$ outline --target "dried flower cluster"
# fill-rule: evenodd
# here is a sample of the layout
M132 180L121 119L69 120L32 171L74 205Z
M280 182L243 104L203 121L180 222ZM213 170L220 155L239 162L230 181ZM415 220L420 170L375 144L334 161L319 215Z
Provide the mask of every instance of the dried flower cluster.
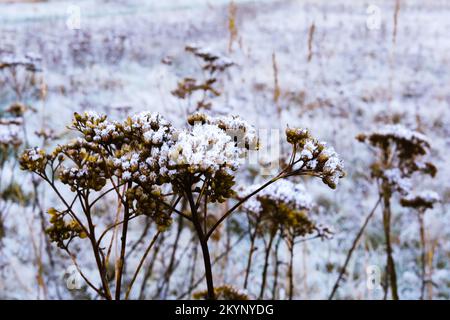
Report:
M274 184L273 184L259 192L256 196L248 200L243 206L247 210L257 213L263 212L264 208L261 202L267 199L276 204L289 206L293 210L308 210L312 208L313 204L311 196L306 191L303 185L294 183L288 180L282 180ZM248 194L254 191L259 186L255 185L247 187L242 194Z
M209 110L213 106L208 96L215 97L220 96L221 92L216 86L218 80L216 74L224 72L234 64L231 60L219 54L214 53L208 49L193 45L188 45L185 49L186 51L191 53L202 61L202 70L208 74L203 80L199 80L193 77L186 77L177 83L177 88L171 92L174 96L180 99L187 99L193 97L196 93L200 93L201 95L198 101L196 101L195 110Z
M435 204L440 201L440 196L435 192L431 190L427 190L417 193L411 192L400 200L402 206L414 208L419 209L432 209Z
M412 183L407 180L416 172L420 172L434 176L436 173L436 168L432 163L420 161L420 158L428 153L430 147L430 143L425 135L415 131L410 130L400 125L389 125L377 131L367 134L361 134L356 137L360 142L365 142L378 149L381 153L379 158L383 161L375 162L372 166L372 176L381 178L389 182L392 187L403 193L407 193Z
M143 112L119 121L111 121L105 116L90 111L75 115L71 127L80 136L69 143L57 146L50 154L39 148L26 149L19 160L22 169L34 172L50 184L66 206L65 210L50 209L51 227L47 229L50 239L66 251L73 238L90 238L102 280L103 291L97 290L104 297L111 298L108 282L107 266L102 264L102 252L95 236L91 208L96 201L113 190L123 206L124 214L121 255L116 286L116 299L120 297L120 286L126 247L126 230L131 217L145 215L155 222L160 232L171 226L173 212L192 222L200 242L204 259L209 299L215 296L208 245L208 240L226 218L248 200L247 208L259 212L265 221L263 229L274 235L280 231L289 239L317 232L322 235L322 229L309 219L308 212L312 206L311 200L302 186L283 179L293 176L310 175L320 177L330 187L335 188L339 179L344 176L343 165L334 150L312 138L307 131L299 129L287 129L287 139L293 146L290 165L260 188L254 187L220 218L208 214L208 203L223 202L237 193L233 190L235 171L245 163L248 152L259 148L259 140L255 129L237 116L210 117L199 112L188 117L188 127L179 129L175 128L158 113ZM57 178L76 195L72 202L63 199L55 184ZM78 199L88 224L84 225L73 208L73 203ZM183 198L190 210L177 210L177 204ZM89 197L94 191L101 195L95 200ZM223 289L217 295L228 294L232 291ZM250 199L259 192L256 199Z
M51 208L47 211L50 216L50 222L51 226L45 230L49 236L50 240L54 242L61 248L65 247L64 240L71 240L76 237L78 237L82 239L87 237L87 235L83 228L76 220L72 219L67 220L68 212L58 212L55 208Z
M29 53L23 56L5 55L1 57L0 62L0 70L2 69L19 67L20 66L25 68L26 70L34 72L41 70L40 64L41 62L41 58L33 54Z
M260 223L274 232L279 230L283 233L291 235L294 237L301 237L316 232L320 233L323 228L319 228L314 221L310 219L309 213L314 205L311 196L307 192L303 185L286 180L282 180L260 191L256 196L249 199L242 207L251 214L256 216ZM244 196L254 191L259 186L253 185L243 191Z
M20 136L19 129L18 124L17 126L18 121L8 121L10 120L4 121L3 118L0 124L0 147L2 150L2 154L7 152L6 150L11 148L15 149L22 144L22 140Z
M325 142L320 142L316 139L312 137L308 130L295 128L286 128L286 134L287 140L293 147L293 151L292 156L288 165L290 171L294 175L299 172L308 172L312 175L317 176L322 178L323 182L333 189L336 188L340 178L345 177L344 166L338 155L332 147L328 147Z
M396 125L389 125L379 130L366 134L361 134L356 137L360 142L364 142L374 148L377 155L376 159L371 166L371 173L372 177L378 180L378 190L383 206L383 225L386 241L386 282L384 286L386 297L390 288L393 300L398 300L399 296L397 284L397 278L391 239L391 198L394 192L398 192L404 197L401 201L402 205L411 207L424 206L425 209L431 206L435 198L435 195L424 194L423 196L411 194L413 174L420 173L431 175L433 178L437 171L436 167L430 162L423 162L421 158L429 153L430 143L426 136L418 132L410 130L398 124ZM423 228L423 221L420 215L421 231ZM421 232L422 237L425 233Z
M106 116L87 111L83 114L75 114L72 128L83 136L58 147L50 155L37 148L28 149L22 156L20 161L22 168L44 175L49 167L56 170L61 182L68 185L73 192L85 189L99 191L103 189L109 180L119 185L130 184L126 196L136 207L136 212L151 215L158 215L164 211L157 203L163 196L163 184L170 183L179 191L188 178L191 184L200 181L199 174L214 180L207 192L214 200L222 201L233 194L231 188L234 183L231 172L240 166L250 145L257 146L256 130L237 117L224 117L212 118L205 115L197 114L189 118L189 122L193 124L191 128L176 130L160 114L144 112L125 119L123 122L109 121ZM157 220L165 224L170 220L161 217ZM192 122L195 118L202 120ZM238 132L240 140L236 140Z
M204 70L209 72L212 74L218 71L224 71L228 68L234 65L234 64L230 59L219 54L214 52L208 48L203 48L196 45L186 45L185 51L193 53L197 57L201 58L205 63L202 67Z
M17 150L19 146L23 143L23 138L21 133L22 129L23 121L23 116L26 111L30 109L30 108L20 103L13 103L12 105L4 110L0 114L0 157L4 160L10 151Z

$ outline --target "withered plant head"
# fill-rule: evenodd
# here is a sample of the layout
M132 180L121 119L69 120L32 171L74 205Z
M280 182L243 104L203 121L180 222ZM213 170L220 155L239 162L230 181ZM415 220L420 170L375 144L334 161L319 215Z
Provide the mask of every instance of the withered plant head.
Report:
M19 148L23 143L23 135L22 131L23 121L23 116L26 111L31 109L33 109L20 103L13 103L11 106L0 112L0 163L4 163L8 158L12 154L17 152Z
M46 229L46 233L47 233L51 241L56 243L58 247L62 248L66 248L65 240L70 241L77 237L83 239L87 237L87 235L82 226L75 220L70 218L67 211L60 212L53 208L48 209L48 213L50 216L50 222L51 226Z
M435 192L430 190L426 190L418 193L411 193L404 197L400 201L401 205L405 207L413 208L420 211L424 211L428 209L432 209L436 203L440 201L439 195Z
M310 196L302 184L292 182L288 180L281 180L261 191L254 197L250 199L243 205L245 210L248 212L253 224L258 227L258 232L262 234L268 233L273 235L281 230L282 235L290 239L316 233L319 231L317 224L312 220L310 215L314 205ZM258 186L254 185L249 187L243 191L244 195L252 192Z
M38 148L27 149L20 158L20 164L23 169L31 171L48 180L58 177L62 183L68 185L73 192L80 192L101 191L108 185L114 184L117 188L124 185L129 185L125 198L134 208L136 213L150 215L162 228L166 228L171 219L161 216L162 209L157 200L164 196L160 186L169 180L168 175L158 174L163 167L167 172L165 156L172 142L174 128L158 114L143 113L127 118L123 122L109 121L106 116L90 112L79 114L75 113L71 128L79 133L80 137L68 143L58 146L49 154Z
M421 159L428 154L430 150L430 143L427 137L421 133L410 130L401 125L388 125L381 129L367 134L361 134L356 137L358 141L363 142L375 148L377 155L377 160L372 164L371 169L372 177L381 179L386 181L399 191L406 194L410 188L410 184L409 180L413 174L418 173L428 174L433 177L437 174L437 170L434 164L430 162L425 162Z
M196 92L201 93L201 98L195 102L195 110L210 110L212 106L210 99L221 95L221 91L216 86L218 81L217 77L219 73L222 73L235 64L227 58L213 52L207 49L192 45L189 45L185 47L186 51L191 53L202 61L202 70L207 72L207 76L203 80L197 79L194 77L186 77L177 83L177 88L171 92L176 97L180 99L187 99L192 97Z
M343 162L333 148L327 146L325 142L320 142L312 136L308 130L299 128L286 128L286 134L287 142L292 145L292 155L290 160L288 163L288 169L289 175L309 175L322 178L323 182L333 189L337 187L339 180L345 176L344 166Z
M0 70L5 69L11 69L15 68L22 67L28 71L33 72L37 72L42 70L40 66L41 58L31 54L27 54L23 56L6 55L6 56L0 58Z
M71 128L79 133L79 137L65 144L57 146L50 154L39 148L32 148L25 151L20 158L20 164L23 169L34 172L46 180L52 180L56 175L63 184L68 185L72 192L99 192L112 184L116 187L127 186L126 199L136 214L149 215L163 230L170 225L171 219L162 203L166 194L181 193L200 182L207 182L203 191L211 202L222 202L234 195L234 172L245 160L246 152L257 145L256 130L238 117L210 117L198 114L189 118L192 127L177 130L159 114L146 112L129 117L122 121L109 121L106 116L90 112L85 112L81 114L75 113ZM193 123L193 119L201 120Z
M225 57L219 54L214 52L207 48L203 48L195 45L188 45L185 47L185 51L193 53L197 57L203 60L204 63L202 67L204 70L208 71L212 74L218 71L222 72L235 64L232 61Z

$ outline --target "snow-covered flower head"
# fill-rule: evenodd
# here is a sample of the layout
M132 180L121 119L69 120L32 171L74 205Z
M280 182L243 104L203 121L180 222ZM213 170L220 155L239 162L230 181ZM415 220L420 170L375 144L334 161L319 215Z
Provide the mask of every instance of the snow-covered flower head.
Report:
M16 148L23 143L19 133L19 127L15 125L4 125L0 124L0 146L5 149L11 147Z
M224 56L219 53L213 51L209 48L205 47L201 47L197 45L193 44L188 44L185 48L187 52L190 52L204 61L203 69L213 73L216 71L224 71L228 68L234 65L234 64L229 58Z
M216 126L208 124L195 124L191 130L183 130L178 134L178 138L176 142L169 152L169 165L172 167L181 168L185 167L189 172L205 172L209 171L213 172L218 170L223 167L226 167L235 170L239 164L239 150L235 148L234 143L228 135L222 130Z
M245 209L254 212L261 212L263 209L260 199L270 199L277 203L288 205L295 210L311 209L313 206L313 202L311 196L306 191L305 187L301 184L291 182L290 180L282 179L270 185L261 191L254 197L250 198L243 206ZM257 189L260 185L251 185L243 190L242 194L244 196L251 193Z
M426 190L416 193L417 192L412 192L407 195L401 199L401 205L405 207L411 207L419 209L429 209L433 208L434 204L440 201L440 196L435 192L431 190Z
M394 143L399 148L398 152L401 157L409 157L411 154L416 155L424 155L430 147L430 142L426 136L419 132L411 130L399 124L387 125L380 129L367 134L361 134L357 137L359 141L364 141L368 140L371 145L383 148L387 144Z
M397 186L400 190L407 191L408 188L405 188L401 185L416 172L420 172L434 176L437 170L435 166L429 162L424 162L420 159L429 152L430 147L430 143L427 137L421 133L408 129L401 125L388 125L378 130L365 134L358 135L357 139L362 142L365 142L374 147L376 147L379 153L379 160L372 165L372 176L382 178L386 180L390 183Z
M22 169L40 173L44 171L47 164L47 157L45 151L39 148L35 147L36 148L31 148L24 151L19 160Z
M307 192L303 185L294 183L284 179L272 184L258 193L247 201L243 206L245 210L255 217L256 223L260 225L263 230L268 229L271 233L281 230L287 236L303 236L317 231L316 223L310 219L309 212L313 207L313 202L311 197ZM243 196L250 194L258 188L255 184L243 190Z
M41 66L40 66L42 59L41 57L31 52L24 55L14 55L10 54L0 57L0 70L4 68L13 68L22 67L26 69L27 71L36 72L41 70Z
M197 113L189 117L188 121L193 127L182 130L177 133L176 141L173 146L169 149L169 167L190 172L214 173L220 170L236 170L244 162L248 149L257 145L257 141L256 130L244 121L238 117L218 117L216 118Z
M323 182L331 188L335 189L340 179L345 176L343 161L340 158L336 151L332 147L328 147L325 142L320 142L311 136L308 130L299 128L286 128L286 134L287 142L293 146L293 155L290 161L289 166L293 175L303 173L317 176L322 178Z

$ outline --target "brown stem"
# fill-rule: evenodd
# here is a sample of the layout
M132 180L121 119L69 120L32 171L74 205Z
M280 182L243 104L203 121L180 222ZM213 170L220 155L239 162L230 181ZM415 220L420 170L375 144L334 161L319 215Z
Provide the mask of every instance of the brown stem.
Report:
M92 222L91 216L89 211L86 211L86 216L88 223L89 234L88 235L89 240L90 240L94 255L97 266L100 276L102 284L103 290L105 294L106 299L110 300L112 299L108 283L106 279L106 271L102 263L99 253L99 247L97 242L95 238L95 227Z
M245 274L244 285L244 289L247 289L249 274L250 274L252 261L254 250L255 252L255 243L257 231L258 230L259 220L256 223L254 231L251 233L250 244L250 248L247 261L247 265Z
M155 248L152 255L151 261L145 273L144 278L141 284L139 297L139 301L145 298L145 288L148 281L152 274L154 265L155 265L156 259L157 256L164 241L165 237L165 233L162 233L161 237L158 239L160 239L155 246Z
M386 293L388 290L388 286L389 284L392 292L392 298L395 300L399 300L397 285L397 280L395 267L395 263L393 257L391 239L391 219L390 196L390 188L387 183L383 183L383 224L386 242L386 275L389 283L386 282Z
M292 238L288 243L289 253L289 265L288 269L289 289L289 300L292 300L293 298L294 287L293 276L293 267L294 247L294 242Z
M181 294L177 297L177 300L180 300L184 298L191 293L194 289L200 285L201 282L205 277L204 273L198 280L194 282L194 275L195 277L194 271L195 263L197 255L196 256L197 246L194 247L195 252L194 259L195 257L194 262L191 269L191 277L189 289L185 292ZM212 262L212 266L213 266L217 263L229 253L229 251L225 251L216 257L215 258ZM243 234L230 246L230 250L233 248L245 238L244 234Z
M177 231L176 235L175 240L172 246L172 250L170 258L169 264L164 274L163 280L157 291L156 295L159 296L163 290L164 288L166 294L169 289L169 285L171 277L175 268L174 267L176 255L177 250L179 241L183 228L183 218L180 216L179 218Z
M344 264L341 269L338 277L334 285L331 293L328 299L332 300L339 286L339 284L343 277L346 271L346 269L353 253L357 246L362 235L363 235L364 231L375 212L377 208L381 201L381 197L379 197L375 205L369 214L366 218L363 224L359 230L357 235L354 240L350 249L347 254Z
M201 240L200 243L203 255L204 261L205 270L205 274L207 285L208 296L208 300L215 300L215 296L214 289L212 271L209 252L207 241Z
M124 267L124 259L126 251L126 243L128 227L129 218L130 214L130 209L127 200L124 204L124 222L122 226L121 247L120 255L118 263L117 271L116 286L115 298L116 300L120 300L121 289L121 285ZM128 188L130 188L132 183L128 183Z
M131 290L139 272L147 256L157 239L161 232L159 231L158 231L153 238L146 250L143 256L140 261L138 266L130 283L127 290L125 297L126 301L129 297L129 293L130 295Z
M418 215L419 223L420 238L421 248L421 279L422 283L421 290L420 300L424 299L425 290L426 286L426 247L425 232L423 215L424 213L423 211L419 211Z
M269 263L269 258L272 245L275 234L272 233L270 236L269 242L266 248L265 256L265 260L262 275L262 282L259 297L259 299L263 299L266 285L267 272Z
M274 269L274 278L272 290L272 299L276 300L278 284L279 271L279 267L281 263L279 259L279 249L282 238L282 233L280 232L279 236L275 245L274 256L275 260Z
M204 263L206 281L207 285L207 293L208 291L207 300L215 300L215 296L214 289L212 271L210 257L207 241L209 240L205 235L203 231L196 205L195 205L190 186L186 193L191 209L192 221L196 230L202 251Z

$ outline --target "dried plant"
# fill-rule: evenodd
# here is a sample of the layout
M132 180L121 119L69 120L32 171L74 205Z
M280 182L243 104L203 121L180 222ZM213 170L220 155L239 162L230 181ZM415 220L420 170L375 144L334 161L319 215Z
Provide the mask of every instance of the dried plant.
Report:
M198 97L193 110L187 110L191 113L197 111L211 109L212 105L210 99L221 95L220 89L216 87L219 74L224 72L229 68L235 64L227 58L213 52L207 49L192 45L189 45L184 49L189 52L202 61L201 70L207 74L202 81L192 77L186 77L177 84L177 88L171 92L176 97L180 99L186 99L190 101L193 97ZM195 95L199 92L199 96Z
M40 91L40 80L38 76L41 70L41 58L31 53L22 56L10 55L0 56L0 77L4 77L3 82L9 85L9 88L13 91L15 95L14 99L20 102L24 101L29 96L38 95Z
M89 239L101 281L100 289L83 275L87 284L103 298L112 299L107 269L109 257L104 251L101 242L107 232L120 224L122 228L120 255L116 263L115 299L122 299L121 290L127 246L127 233L131 220L142 215L150 217L158 227L158 234L168 228L172 221L171 213L176 213L192 223L198 241L202 249L209 300L215 297L208 241L221 224L246 201L271 184L283 178L307 175L319 177L330 187L335 188L339 179L343 177L343 166L334 150L315 140L305 129L286 129L287 141L293 146L289 164L275 177L241 199L221 216L210 223L209 205L222 202L234 195L234 172L242 165L249 150L257 150L258 142L255 129L237 117L210 117L204 114L194 114L187 119L192 128L176 129L159 114L145 112L128 118L121 122L107 120L107 117L90 112L75 115L71 128L77 131L82 137L59 147L49 154L37 147L24 152L20 160L21 167L36 174L49 184L64 205L63 209L52 208L49 212L52 225L47 231L52 241L74 258L70 250L71 241L78 239ZM111 192L116 195L120 205L118 209L123 212L123 220L105 229L99 238L96 232L95 204ZM58 177L62 184L67 185L74 196L70 201L64 196L57 185ZM191 209L186 213L176 208L182 198ZM133 281L142 266L141 262L134 274ZM129 284L126 299L134 281ZM147 256L149 250L146 250L141 261ZM156 242L151 240L149 248Z
M314 21L309 28L308 37L308 51L307 60L308 64L312 59L313 55L313 43L315 31L316 27Z
M265 247L265 261L262 273L261 289L259 295L260 299L264 298L264 294L269 263L269 257L276 235L280 234L280 239L284 239L288 248L289 254L288 272L287 275L289 285L288 290L289 299L293 299L294 287L294 265L293 261L295 244L299 242L316 238L324 238L331 235L331 231L327 228L320 226L310 217L309 213L313 207L313 203L311 197L306 191L302 184L294 183L288 180L281 180L281 181L268 187L246 202L243 206L248 215L249 225L254 229L250 233L252 238L251 245L247 262L247 269L244 286L246 288L251 266L252 258L254 251L254 242L257 235L264 239ZM244 194L252 192L258 186L249 186ZM269 235L269 240L265 241L264 235ZM306 237L315 233L315 236Z
M231 54L233 44L237 39L238 38L237 17L237 7L234 1L230 1L228 8L228 27L229 35L228 50Z
M281 107L279 101L279 99L281 94L281 90L279 85L278 74L278 67L275 53L273 53L272 56L272 63L274 78L274 79L273 100L276 107L278 116L280 117L281 115Z
M371 172L372 176L377 182L379 194L383 205L383 223L386 242L386 267L385 298L387 295L390 287L393 299L399 299L397 284L397 278L394 259L392 252L391 229L392 212L391 211L391 198L394 193L407 194L411 188L411 179L415 173L423 173L428 174L434 177L437 171L435 166L429 162L424 162L420 159L429 152L430 144L426 136L418 132L412 131L400 125L389 125L380 130L367 134L362 134L357 137L359 141L364 142L374 148L377 155L376 160L371 167Z
M419 228L421 251L421 273L420 275L422 284L420 294L420 299L423 300L425 295L425 291L428 283L429 284L432 282L431 277L431 272L432 268L430 267L427 273L427 258L426 260L427 252L426 232L425 230L424 217L425 213L428 209L432 209L436 203L440 201L439 195L433 191L427 190L419 193L411 193L402 198L400 202L402 206L414 209L417 213Z

